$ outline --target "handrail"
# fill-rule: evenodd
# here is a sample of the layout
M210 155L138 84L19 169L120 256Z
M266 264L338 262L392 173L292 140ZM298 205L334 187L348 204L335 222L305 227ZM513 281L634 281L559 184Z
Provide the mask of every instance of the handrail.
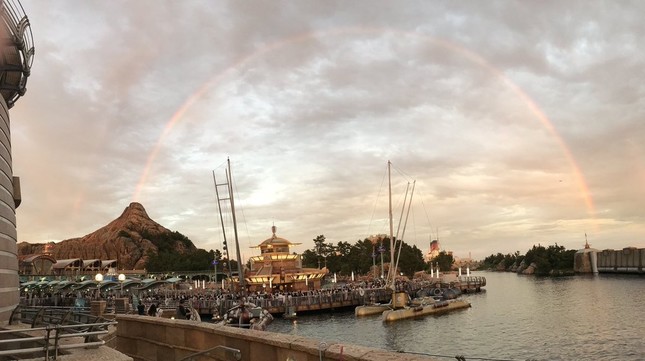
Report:
M25 333L29 332L44 331L44 336L19 337L0 340L0 345L5 345L29 341L36 342L41 341L45 344L40 347L23 348L19 349L0 350L0 356L9 355L25 354L37 352L45 352L45 359L50 359L50 352L53 352L52 359L56 360L60 350L79 348L84 348L90 346L100 346L106 344L103 340L87 342L89 336L96 336L108 333L107 327L110 325L115 325L117 321L106 321L97 323L68 325L49 325L45 327L41 327L18 330L0 330L0 335L7 334L14 334L19 331ZM85 341L62 345L58 342L64 338L70 338L73 337L84 337ZM68 329L74 330L79 327L84 328L86 325L88 331L76 332L69 332ZM96 326L103 326L102 329L94 330Z
M194 360L194 358L198 356L205 355L210 356L209 354L213 351L217 351L222 350L224 355L219 357L223 357L226 359L230 359L231 356L233 359L238 361L241 360L242 355L241 354L241 350L225 346L220 345L212 348L195 353L185 357L178 361L185 361Z

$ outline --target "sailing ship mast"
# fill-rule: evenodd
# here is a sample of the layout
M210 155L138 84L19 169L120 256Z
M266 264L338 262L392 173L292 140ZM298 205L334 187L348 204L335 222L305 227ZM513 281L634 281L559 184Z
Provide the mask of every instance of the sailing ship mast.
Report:
M236 250L237 263L239 282L240 288L242 293L246 294L245 280L240 251L234 204L231 167L230 159L227 158L226 183L220 184L216 183L214 171L213 173L218 201L218 206L220 213L220 217L222 224L222 229L224 230L222 215L220 204L221 201L230 201L233 225L234 235ZM218 186L227 186L228 198L220 198L217 189ZM230 265L229 267L229 277L230 275ZM228 255L228 246L227 248L227 257ZM226 238L224 241L226 246ZM229 259L229 265L230 263L230 257Z
M391 161L388 160L388 183L389 205L389 223L390 235L389 233L390 241L390 251L391 255L390 262L390 268L388 272L388 276L392 275L392 279L390 282L389 277L387 281L389 286L395 291L394 278L396 277L392 274L396 273L392 269L394 257L394 248L393 225L392 202L391 172Z
M394 236L393 227L392 199L391 182L391 161L388 161L388 178L389 210L390 242L390 254L391 252L390 265L386 280L386 287L390 287L394 292L396 291L395 286L396 272L398 265L403 241L399 240L399 248L397 257L395 259L395 250L397 241ZM401 236L401 240L405 232L411 206L412 199L416 182L415 180L412 185L412 188L407 206L407 211L404 224L403 222L403 233ZM404 203L401 213L401 218L399 221L397 232L397 237L401 226L401 222L403 219L403 215L406 210L406 200L408 200L408 193L410 185L408 182L408 188L406 192Z
M230 257L228 249L227 241L226 236L226 230L224 224L223 215L221 205L221 200L219 194L218 186L216 179L215 172L213 169L213 177L215 188L216 195L218 202L217 201L219 215L220 217L220 222L222 227L223 237L223 242L224 250L226 254L226 258L229 262L229 266L227 267L227 271L228 279L231 280L232 278L230 263ZM220 184L223 185L228 185L226 184Z

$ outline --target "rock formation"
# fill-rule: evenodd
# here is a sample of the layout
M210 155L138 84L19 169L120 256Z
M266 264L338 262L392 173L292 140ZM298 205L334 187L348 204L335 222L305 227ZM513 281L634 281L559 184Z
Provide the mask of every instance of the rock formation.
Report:
M117 260L120 269L143 269L147 261L148 252L158 253L162 249L183 254L192 252L197 249L191 241L179 233L171 231L150 219L143 206L138 203L131 203L118 218L114 220L107 225L83 237L65 240L57 243L37 244L22 242L18 244L18 255L45 253L45 247L55 259L63 259L80 258L86 260L90 259Z
M534 275L537 269L537 264L534 262L533 262L520 273L526 275Z

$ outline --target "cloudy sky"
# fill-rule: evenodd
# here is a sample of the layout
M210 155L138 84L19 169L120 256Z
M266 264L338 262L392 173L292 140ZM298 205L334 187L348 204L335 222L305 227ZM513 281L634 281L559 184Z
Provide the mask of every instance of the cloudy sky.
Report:
M434 237L459 257L482 258L493 253L525 252L535 243L582 247L586 233L593 248L645 247L645 27L643 2L553 1L527 2L495 1L50 1L22 0L31 22L36 53L26 95L11 109L14 173L21 178L23 203L17 211L19 241L38 242L78 237L92 232L119 216L131 201L141 202L153 220L190 238L199 248L221 249L222 236L212 171L223 183L226 158L231 158L240 241L245 256L255 255L248 247L269 237L271 224L278 226L278 235L302 244L296 251L313 248L313 238L322 234L331 242L358 240L387 230L387 161L391 159L395 232L406 183L417 180L404 240L426 250Z

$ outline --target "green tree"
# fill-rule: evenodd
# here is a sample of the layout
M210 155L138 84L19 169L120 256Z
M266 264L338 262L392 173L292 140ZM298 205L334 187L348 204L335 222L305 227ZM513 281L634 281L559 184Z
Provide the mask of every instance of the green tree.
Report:
M367 239L357 241L354 245L352 245L348 253L344 258L343 264L341 267L342 272L346 274L348 273L355 272L355 274L367 274L370 270L372 266L372 243Z
M434 262L438 264L440 270L444 272L450 271L454 262L454 259L452 255L444 251L442 251L430 262ZM429 269L429 264L428 267Z
M318 256L314 250L308 249L302 253L301 258L302 263L303 267L308 268L317 268L319 264L319 260Z
M324 235L320 235L313 239L314 245L315 243L314 250L314 251L317 257L318 265L319 270L321 267L321 262L324 256L326 258L327 246L325 243L326 240Z
M425 268L425 264L422 251L416 247L416 245L411 246L403 242L401 246L401 252L399 258L399 262L398 267L401 272L410 278L413 277L415 272L423 270Z

